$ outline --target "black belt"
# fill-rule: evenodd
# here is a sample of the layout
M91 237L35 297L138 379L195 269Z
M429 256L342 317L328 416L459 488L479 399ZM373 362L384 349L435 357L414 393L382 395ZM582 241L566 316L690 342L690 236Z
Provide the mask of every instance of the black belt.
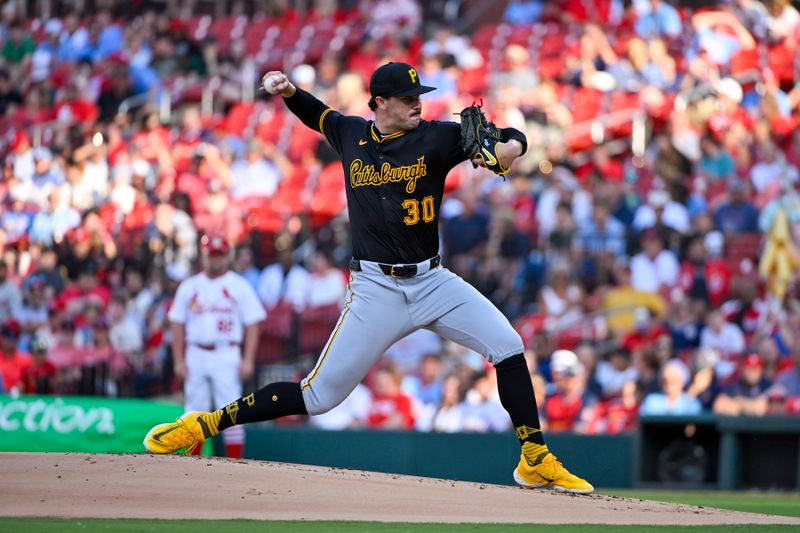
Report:
M229 342L224 342L216 344L191 343L190 344L203 350L208 351L212 351L222 347L231 346L238 346L241 344L236 342L231 341Z
M377 263L384 274L397 278L410 278L417 275L418 265L416 264L395 264ZM352 258L349 264L349 270L358 272L362 270L361 265L359 260ZM438 254L429 260L430 265L429 269L437 268L441 262L441 258Z

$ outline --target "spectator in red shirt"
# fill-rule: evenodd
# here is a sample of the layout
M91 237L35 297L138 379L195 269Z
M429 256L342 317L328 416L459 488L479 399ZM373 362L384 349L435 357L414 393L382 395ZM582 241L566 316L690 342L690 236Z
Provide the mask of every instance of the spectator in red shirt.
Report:
M373 399L368 416L367 426L371 429L413 429L415 418L412 408L412 399L401 391L401 374L391 365L386 365L375 372L372 385Z
M633 331L624 336L622 340L622 344L623 348L631 352L634 356L641 351L655 342L660 336L669 334L667 330L657 321L653 319L649 310L643 307L638 307L634 312L635 327Z
M73 83L64 89L63 96L55 107L54 112L54 116L57 121L67 124L82 124L93 123L99 115L99 111L96 105L92 102L84 98L77 84Z
M591 408L596 404L596 397L586 389L586 372L575 353L567 350L558 350L552 355L551 369L553 380L554 390L547 396L544 406L544 411L547 422L547 427L550 432L584 431L584 416L590 412L583 413L584 409Z
M170 150L172 147L169 130L161 124L158 112L154 110L142 115L140 127L133 135L131 139L130 146L147 162L153 164L158 162L167 163L170 167L172 164L172 157Z
M623 385L620 396L602 401L595 408L587 427L587 434L616 434L634 430L638 416L639 400L637 386L634 381L628 381Z
M78 275L77 283L70 287L66 288L59 298L59 307L64 309L68 315L80 314L88 302L93 302L97 304L104 310L110 299L110 292L107 287L100 285L97 275L97 267L92 263L85 263Z
M30 344L30 350L32 357L32 364L23 371L22 380L24 384L24 392L28 394L51 394L56 391L57 383L57 375L58 369L54 364L46 359L47 347L45 343L39 338L34 338Z
M14 321L9 321L0 326L0 375L2 378L3 388L6 393L15 392L21 392L24 387L23 376L32 365L32 360L30 355L17 351L17 343L20 333L19 327Z
M764 367L764 362L760 355L752 353L744 357L741 362L739 379L727 386L715 400L713 406L714 413L725 415L739 415L762 416L767 413L768 401L766 392L770 385L769 380L765 378Z
M707 300L712 307L719 307L727 296L730 287L731 275L730 269L720 257L724 240L720 232L715 231L707 234L704 239L696 236L690 243L686 252L687 257L681 264L678 285L690 298Z

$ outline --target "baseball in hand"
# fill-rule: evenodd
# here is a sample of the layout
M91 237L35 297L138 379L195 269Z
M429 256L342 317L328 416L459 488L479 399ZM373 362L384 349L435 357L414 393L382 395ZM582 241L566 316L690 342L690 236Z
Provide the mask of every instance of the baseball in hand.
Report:
M276 74L266 74L262 80L262 85L264 89L267 93L271 95L275 95L278 93L277 89L273 86L273 82L279 80L279 76Z

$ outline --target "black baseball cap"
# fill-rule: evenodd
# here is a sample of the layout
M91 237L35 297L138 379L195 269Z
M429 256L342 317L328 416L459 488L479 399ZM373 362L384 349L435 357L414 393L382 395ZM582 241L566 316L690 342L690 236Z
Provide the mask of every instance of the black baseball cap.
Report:
M370 94L374 97L379 96L383 97L398 96L418 96L436 89L435 87L424 86L420 84L419 77L415 68L406 63L395 62L391 62L383 65L374 71L371 77L369 86Z

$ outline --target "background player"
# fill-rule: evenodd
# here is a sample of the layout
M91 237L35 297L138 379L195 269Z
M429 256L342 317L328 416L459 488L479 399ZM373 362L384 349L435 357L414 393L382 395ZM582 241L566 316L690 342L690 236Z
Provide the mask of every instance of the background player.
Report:
M184 380L185 411L205 411L217 406L223 406L243 394L242 382L252 377L259 334L259 322L265 318L266 314L253 288L243 277L229 270L230 250L226 241L218 236L205 236L201 239L204 270L184 280L178 288L168 317L172 325L172 344L175 374ZM244 441L244 429L240 425L222 433L228 457L241 457ZM200 453L202 442L190 449L190 453Z
M331 410L346 397L393 342L423 327L479 352L496 367L500 398L515 427L523 451L514 474L515 482L526 487L551 487L563 491L587 493L594 489L589 483L568 472L545 446L521 339L504 316L484 296L451 271L440 267L438 221L446 174L465 159L461 141L461 126L454 122L422 121L420 95L435 89L421 85L416 70L406 63L389 63L378 68L371 77L369 106L375 113L375 121L340 114L288 81L282 72L267 72L268 91L280 93L289 109L306 125L323 133L342 159L353 239L353 259L350 264L351 275L345 307L314 369L299 383L273 383L213 413L190 412L175 423L157 425L145 437L145 447L154 453L168 453L192 446L228 427L295 414L318 414ZM507 127L491 153L505 170L527 149L523 133Z

